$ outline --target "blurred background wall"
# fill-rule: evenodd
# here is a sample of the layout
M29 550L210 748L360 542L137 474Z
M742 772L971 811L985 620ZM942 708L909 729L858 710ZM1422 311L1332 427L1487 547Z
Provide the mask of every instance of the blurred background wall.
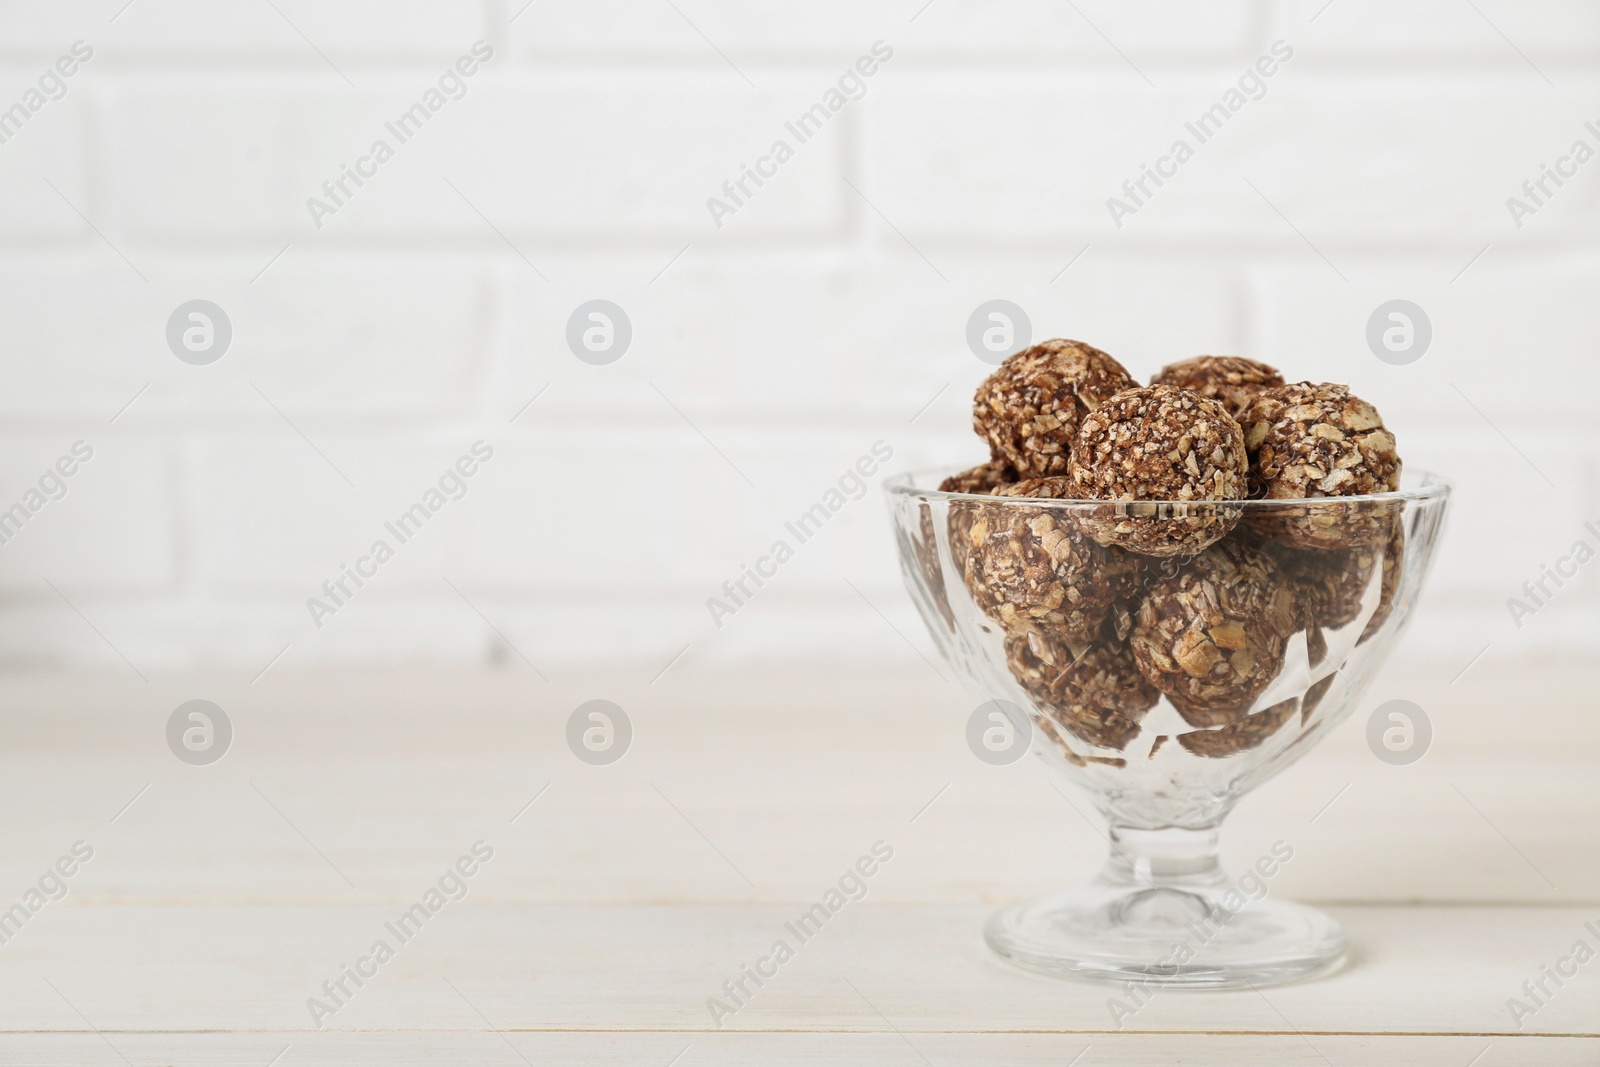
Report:
M1381 408L1410 467L1448 472L1461 489L1451 531L1406 654L1446 661L1588 653L1600 648L1594 562L1532 604L1523 586L1595 533L1600 255L1596 175L1575 142L1600 147L1600 6L1575 0L1216 2L561 0L459 2L87 0L0 4L0 191L0 509L23 505L0 546L0 663L150 672L203 666L244 672L377 660L500 665L554 675L603 663L647 678L671 664L905 664L930 650L900 586L877 474L804 545L785 530L880 441L890 471L984 459L968 420L971 390L990 368L968 347L968 319L985 300L1008 299L1027 313L1032 339L1067 335L1103 347L1145 378L1166 361L1208 351L1267 359L1295 378L1347 382ZM1368 320L1392 299L1422 309L1432 341L1392 364L1369 345ZM567 341L573 312L594 299L620 307L632 332L625 351L596 353ZM714 620L707 602L782 537L795 556L733 613ZM385 527L438 488L441 506L403 543ZM180 308L200 299L222 310L232 337L220 344ZM1222 105L1203 142L1186 126ZM1161 164L1181 138L1193 157ZM383 539L393 558L361 563ZM1514 620L1508 597L1538 609Z

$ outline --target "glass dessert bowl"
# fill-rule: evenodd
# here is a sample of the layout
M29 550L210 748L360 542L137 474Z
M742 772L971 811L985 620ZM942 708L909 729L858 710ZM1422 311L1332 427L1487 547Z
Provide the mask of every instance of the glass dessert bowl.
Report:
M1267 856L1236 880L1218 862L1219 825L1243 794L1294 763L1353 710L1407 621L1432 560L1447 508L1450 487L1433 475L1408 476L1400 491L1363 496L1199 502L1073 500L938 491L942 471L899 476L886 484L906 583L940 650L999 721L1007 717L1055 771L1088 790L1109 823L1110 858L1100 875L1086 887L1005 909L988 922L985 939L998 954L1032 970L1085 979L1214 989L1278 983L1329 971L1342 962L1346 940L1337 922L1318 910L1269 897L1266 882L1283 856ZM1161 546L1155 556L1115 547L1119 543Z

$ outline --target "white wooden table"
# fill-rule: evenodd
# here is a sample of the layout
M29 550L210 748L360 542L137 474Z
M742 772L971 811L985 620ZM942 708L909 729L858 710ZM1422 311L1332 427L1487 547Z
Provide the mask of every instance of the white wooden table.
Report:
M0 910L19 900L79 840L94 852L0 947L0 1064L541 1063L979 1063L1600 1064L1600 959L1587 963L1530 1016L1514 1022L1506 1001L1600 927L1600 718L1582 670L1476 668L1464 679L1392 666L1361 709L1404 696L1429 711L1436 740L1421 763L1390 768L1367 752L1358 715L1301 764L1248 799L1228 824L1224 851L1238 865L1281 838L1295 847L1272 892L1328 906L1347 927L1353 960L1331 978L1250 994L1161 993L1117 1028L1103 987L1050 980L1008 968L981 945L980 925L995 905L1081 882L1100 865L1105 844L1081 794L1058 791L1035 762L989 768L967 753L960 731L972 700L926 671L889 677L697 674L689 664L660 679L540 680L527 672L475 675L371 673L171 678L0 677ZM731 1016L714 1020L708 1004L878 840L895 850L867 887ZM582 765L564 745L567 714L592 696L617 700L631 715L636 737L626 758L606 768ZM163 731L172 709L193 697L217 701L236 729L231 751L214 766L188 766L168 752ZM389 927L481 840L494 854L403 944ZM307 1004L382 938L395 952L315 1019Z

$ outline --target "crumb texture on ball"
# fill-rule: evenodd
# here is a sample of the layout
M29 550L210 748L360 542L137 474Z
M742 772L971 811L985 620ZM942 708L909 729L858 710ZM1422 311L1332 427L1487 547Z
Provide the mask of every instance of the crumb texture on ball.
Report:
M1162 384L1186 389L1221 403L1237 419L1252 398L1265 389L1285 385L1284 379L1277 369L1267 364L1241 357L1202 355L1167 365L1152 380L1152 384Z
M1137 666L1192 726L1202 727L1224 726L1241 718L1282 669L1288 637L1297 631L1298 620L1291 588L1270 556L1237 536L1220 542L1184 563L1176 572L1155 582L1141 604L1130 642Z
M1082 342L1059 339L1039 344L1009 356L978 388L974 397L973 429L988 442L994 459L1005 461L1022 477L1064 474L1067 469L1069 452L1081 418L1116 393L1139 383L1110 355Z
M1083 529L1099 544L1117 546L1148 555L1168 556L1198 552L1230 531L1238 518L1238 509L1206 507L1163 507L1159 505L1241 500L1247 492L1248 459L1243 434L1237 422L1219 402L1174 386L1158 385L1119 392L1082 420L1070 459L1071 478L1082 498L1121 502L1125 504L1084 513Z

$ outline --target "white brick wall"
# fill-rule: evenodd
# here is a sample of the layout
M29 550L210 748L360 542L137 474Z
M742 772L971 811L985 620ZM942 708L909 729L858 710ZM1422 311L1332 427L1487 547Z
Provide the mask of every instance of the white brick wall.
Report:
M870 4L631 0L219 5L195 0L88 0L0 9L0 112L79 39L95 54L0 150L0 503L8 505L79 439L96 451L68 488L0 552L0 666L55 663L148 673L192 665L257 672L287 646L287 665L404 659L537 665L547 676L601 662L649 677L688 644L687 662L916 658L846 579L926 649L903 595L877 489L838 518L745 610L715 630L703 603L878 438L894 445L893 468L979 459L966 400L987 369L964 348L964 322L979 301L1004 296L1029 310L1036 333L1093 340L1146 376L1166 360L1209 350L1255 355L1300 376L1348 381L1380 405L1413 467L1437 467L1459 480L1457 511L1410 650L1462 664L1487 641L1497 657L1600 649L1600 578L1588 574L1518 630L1504 601L1600 514L1596 283L1600 283L1600 160L1586 166L1519 229L1504 202L1600 119L1600 12L1582 0L1384 2L903 0ZM468 489L334 616L315 627L304 603L480 438L496 449ZM719 229L705 204L880 39L895 49L854 100ZM1280 38L1295 54L1147 205L1115 227L1105 205ZM495 56L320 229L305 206L480 38ZM1366 316L1395 296L1418 301L1434 322L1433 350L1411 367L1383 365L1365 347ZM172 309L195 297L221 304L235 329L230 352L210 367L180 363L164 341ZM626 308L635 340L620 363L590 367L565 348L568 314L594 297Z

